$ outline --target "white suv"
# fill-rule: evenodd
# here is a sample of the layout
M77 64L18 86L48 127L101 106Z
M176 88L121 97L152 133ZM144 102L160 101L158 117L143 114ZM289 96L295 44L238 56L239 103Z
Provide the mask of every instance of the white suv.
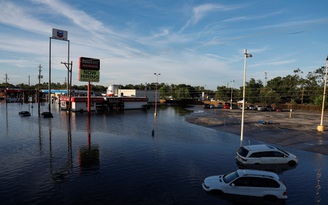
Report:
M293 154L275 147L274 146L264 145L250 145L248 146L243 146L238 149L236 153L236 160L237 164L242 165L264 164L288 164L289 166L293 166L297 165L298 161L298 158L294 155Z
M259 197L270 199L287 199L286 187L277 174L272 172L256 170L244 169L239 169L235 171L225 175L221 175L206 177L202 185L203 189L208 192L212 191L216 191L220 193L240 195Z

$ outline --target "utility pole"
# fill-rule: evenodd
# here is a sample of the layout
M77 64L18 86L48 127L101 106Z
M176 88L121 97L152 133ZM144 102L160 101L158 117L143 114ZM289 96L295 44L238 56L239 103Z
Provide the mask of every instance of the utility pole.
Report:
M68 71L67 76L67 95L69 98L69 103L67 107L67 110L70 115L71 111L71 92L72 76L72 69L73 63L71 60L71 63L67 62L61 62L61 64L64 64Z
M7 97L8 85L8 81L9 79L7 74L6 72L5 76L4 80L5 78L5 82L7 89L6 94L5 98L6 96L6 104L7 102Z
M39 72L38 79L39 80L38 87L38 92L37 96L38 104L38 115L40 118L40 82L43 77L41 74L41 69L42 67L40 63L38 67L39 68Z

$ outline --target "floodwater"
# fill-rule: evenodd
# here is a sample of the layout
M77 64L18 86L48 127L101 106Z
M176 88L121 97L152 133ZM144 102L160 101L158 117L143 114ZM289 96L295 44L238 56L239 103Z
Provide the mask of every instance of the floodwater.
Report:
M203 179L208 176L230 172L238 168L234 160L235 152L239 145L239 136L218 131L191 124L184 120L187 115L194 114L174 107L159 108L155 119L153 110L144 111L140 110L133 110L122 113L103 114L93 113L88 117L87 113L72 113L70 121L66 112L53 108L54 118L39 118L36 104L33 109L27 104L0 104L0 200L2 205L11 204L281 204L281 201L265 201L251 197L219 196L204 192L201 186ZM328 156L289 148L285 149L299 156L299 165L295 168L287 170L283 167L277 171L287 187L288 198L286 204L308 205L313 204L328 204ZM17 112L28 109L33 115L29 117L20 117ZM252 144L257 142L245 137L245 141ZM45 107L40 107L45 111Z

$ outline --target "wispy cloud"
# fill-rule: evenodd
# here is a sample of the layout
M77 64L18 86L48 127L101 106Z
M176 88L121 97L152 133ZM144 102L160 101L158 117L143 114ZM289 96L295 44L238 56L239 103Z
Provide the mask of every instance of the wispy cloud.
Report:
M231 18L229 18L222 21L224 22L237 22L251 20L262 19L278 15L282 14L285 11L281 10L279 11L278 11L262 15L243 16L239 16Z
M183 32L188 26L196 24L200 21L206 16L215 11L225 11L232 10L240 7L238 6L226 6L219 4L205 4L194 7L192 10L192 16L180 30L179 33Z
M14 4L10 2L1 1L0 4L1 11L0 14L0 23L19 28L23 30L33 31L38 33L43 32L49 28L50 28L50 26L43 22L35 18L28 13L26 9L21 6L17 5L19 4Z
M81 28L85 28L87 30L91 29L94 30L98 31L98 32L106 30L102 23L99 21L91 17L84 12L76 9L63 1L57 0L33 0L34 3L42 4L47 6L54 12L56 12L66 17L76 24L80 26Z

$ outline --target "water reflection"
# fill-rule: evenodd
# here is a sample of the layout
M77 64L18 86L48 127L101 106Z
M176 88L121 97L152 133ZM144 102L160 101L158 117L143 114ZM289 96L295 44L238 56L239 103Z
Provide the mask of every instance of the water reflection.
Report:
M49 149L49 170L52 181L56 183L62 183L66 181L72 171L73 165L72 143L71 129L71 125L69 117L66 124L67 126L67 153L66 157L63 158L66 160L62 161L61 159L57 160L58 157L55 158L54 155L57 154L53 152L53 136L52 131L53 127L51 118L46 118L42 120L48 120ZM41 132L39 128L39 141L42 141L41 140ZM42 146L42 143L40 142L40 146ZM42 149L42 147L39 148Z
M87 116L87 141L87 145L80 146L78 154L79 170L80 175L83 174L91 174L98 173L99 171L100 160L99 157L99 146L91 143L91 131L90 122L91 118L90 117L90 112Z
M154 120L152 133L152 137L154 137L156 128L156 124L157 118L154 114Z
M321 169L317 169L316 172L317 172L316 175L317 182L316 189L316 193L315 200L316 204L320 204L321 200L320 193L321 187L320 183L321 175Z

